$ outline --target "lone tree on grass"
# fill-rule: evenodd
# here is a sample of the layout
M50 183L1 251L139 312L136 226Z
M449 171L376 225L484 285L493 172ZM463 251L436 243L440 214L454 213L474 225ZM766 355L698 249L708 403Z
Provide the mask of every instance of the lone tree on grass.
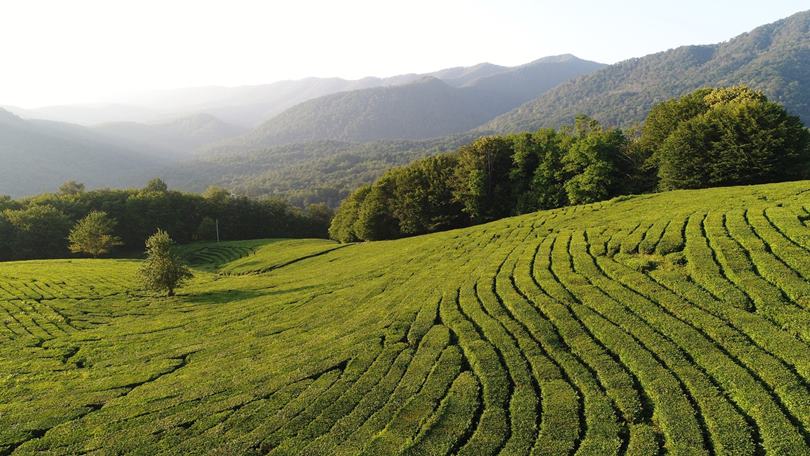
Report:
M71 230L68 237L70 251L74 253L85 253L90 255L95 258L101 255L109 253L112 248L123 244L120 238L112 234L117 222L102 211L93 211L75 224Z
M168 296L174 296L176 288L183 282L192 277L191 271L183 264L178 256L171 249L174 243L166 231L159 230L146 241L147 257L144 263L139 270L142 283L147 289L160 292L166 291Z

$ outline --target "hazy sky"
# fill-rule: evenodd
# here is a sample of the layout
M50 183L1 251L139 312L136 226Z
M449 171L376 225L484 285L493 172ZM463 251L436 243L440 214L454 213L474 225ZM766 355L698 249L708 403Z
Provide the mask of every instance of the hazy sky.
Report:
M717 42L810 7L808 0L680 0L676 1L624 0L465 0L275 0L254 1L240 0L0 0L0 104L33 107L44 105L109 100L133 91L194 86L257 84L309 76L334 76L353 78L423 72L486 61L508 66L523 63L548 55L571 53L583 58L610 63L683 45Z

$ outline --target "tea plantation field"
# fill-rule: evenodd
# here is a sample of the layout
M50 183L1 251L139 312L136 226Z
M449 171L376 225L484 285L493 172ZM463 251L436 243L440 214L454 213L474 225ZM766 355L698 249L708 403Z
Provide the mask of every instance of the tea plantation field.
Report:
M141 454L462 455L631 455L807 455L810 447L810 181L784 184L661 193L526 215L471 228L394 241L345 245L322 240L268 240L182 246L181 252L195 268L196 277L173 298L151 297L136 287L137 260L56 260L0 263L0 454Z

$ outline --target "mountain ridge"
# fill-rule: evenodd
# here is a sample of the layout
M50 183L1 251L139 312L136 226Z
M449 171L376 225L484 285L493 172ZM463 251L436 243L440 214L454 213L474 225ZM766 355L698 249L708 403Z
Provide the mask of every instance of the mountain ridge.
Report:
M61 183L68 180L78 180L91 187L140 185L151 175L155 175L166 168L168 162L156 156L116 144L88 128L76 125L44 120L26 120L0 108L0 160L4 165L0 170L0 195L22 196L56 190Z
M627 126L640 121L653 104L705 86L725 86L743 84L762 90L773 100L785 105L788 110L802 118L806 123L810 121L810 11L805 11L769 24L763 25L724 42L714 44L684 46L620 62L578 79L567 82L477 128L481 132L509 132L535 130L542 127L557 127L569 122L578 114L588 114L607 125Z
M358 142L382 140L399 140L426 139L464 132L567 80L595 71L605 65L566 55L535 60L527 64L496 71L489 65L473 70L448 69L443 75L454 76L448 82L430 74L408 84L354 90L319 97L294 106L230 143L218 144L214 149L229 147L263 147L323 140Z

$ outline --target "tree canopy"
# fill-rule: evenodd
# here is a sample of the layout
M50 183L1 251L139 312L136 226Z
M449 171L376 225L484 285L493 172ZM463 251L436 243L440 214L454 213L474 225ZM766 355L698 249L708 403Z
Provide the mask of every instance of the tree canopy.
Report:
M158 292L166 292L168 296L174 296L176 288L185 281L192 277L192 273L182 262L178 255L171 250L174 242L166 231L158 229L155 233L146 240L146 258L139 270L139 278L146 289Z
M69 246L69 250L73 253L85 253L90 255L95 258L110 252L112 248L122 245L121 238L112 234L118 222L110 217L106 212L100 211L91 211L89 214L77 222L71 230L68 236Z
M220 189L212 189L203 195L179 192L163 188L162 181L156 180L146 188L125 190L106 189L74 192L49 193L18 200L0 197L0 260L66 257L70 253L68 237L73 226L94 212L105 212L108 219L116 221L115 234L127 249L140 245L158 229L170 231L178 242L185 243L195 240L215 239L214 221L219 219L221 238L226 240L277 237L326 237L332 211L322 206L300 209L278 199L270 198L256 199L233 195ZM79 188L82 184L75 183L71 188ZM94 228L95 236L101 232Z
M659 188L663 190L683 188L701 188L714 186L763 183L798 179L807 174L807 167L810 162L810 136L798 117L792 116L779 104L769 101L765 95L743 86L710 90L701 90L680 99L673 100L654 107L644 126L643 142L650 145L653 152L653 159L658 165Z

